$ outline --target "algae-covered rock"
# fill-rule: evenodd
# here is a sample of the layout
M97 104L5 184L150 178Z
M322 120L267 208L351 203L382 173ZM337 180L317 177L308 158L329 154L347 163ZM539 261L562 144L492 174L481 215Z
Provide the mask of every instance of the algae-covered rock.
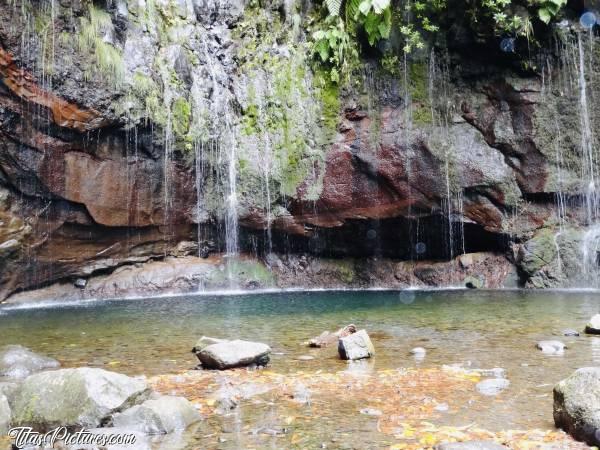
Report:
M61 426L78 426L90 428L98 427L113 413L121 411L146 399L150 392L146 381L95 368L78 368L76 369L64 369L31 375L26 379L15 397L12 405L13 413L13 426L30 426L37 430L47 430Z
M600 444L600 367L589 367L579 369L567 378L559 382L554 388L554 403L553 412L555 425L568 433L578 440L583 441L590 445L599 446Z

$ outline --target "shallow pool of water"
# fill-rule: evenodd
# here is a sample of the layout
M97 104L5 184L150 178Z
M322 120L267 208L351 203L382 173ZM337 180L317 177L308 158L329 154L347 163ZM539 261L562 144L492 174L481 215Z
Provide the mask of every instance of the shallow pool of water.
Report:
M224 296L199 296L85 303L57 308L29 309L0 308L0 344L20 344L60 360L64 367L87 365L126 373L153 375L178 372L196 366L195 357L190 351L198 337L205 335L223 338L239 338L266 342L273 347L271 370L283 373L320 370L334 372L346 369L348 363L338 360L335 348L308 349L304 342L326 330L333 330L350 323L368 330L378 353L367 365L367 369L376 371L406 367L438 367L448 364L458 364L475 369L504 368L510 383L509 388L497 397L480 397L459 414L449 415L441 421L456 425L473 421L490 430L552 427L552 385L580 367L600 364L600 336L564 337L561 332L568 327L581 331L591 316L600 311L600 295L596 292L496 291L451 291L353 292L302 292ZM562 356L545 355L534 347L542 339L560 339L569 347ZM409 349L418 346L428 350L425 359L419 363L409 354ZM314 360L298 360L301 355L315 356Z

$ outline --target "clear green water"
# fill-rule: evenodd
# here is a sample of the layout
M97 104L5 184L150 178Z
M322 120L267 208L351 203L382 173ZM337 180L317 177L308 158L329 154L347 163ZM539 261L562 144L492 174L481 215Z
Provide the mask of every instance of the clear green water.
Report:
M196 362L190 350L200 335L263 341L273 347L272 370L280 372L321 369L333 372L345 369L346 363L337 359L335 349L310 350L302 343L325 330L333 330L350 323L368 329L378 354L369 364L376 369L423 366L430 367L459 363L475 368L505 368L511 385L502 395L502 403L495 403L493 398L484 397L468 412L448 422L476 419L478 424L492 430L516 428L552 428L552 385L579 367L600 364L600 337L562 337L562 329L571 328L581 331L591 316L600 311L600 293L523 291L458 291L350 292L317 292L214 296L197 296L102 302L43 309L0 309L0 344L20 344L60 360L63 366L95 366L130 374L150 375L175 372L194 367ZM543 339L560 339L569 346L563 356L548 356L535 349L536 342ZM426 347L428 356L419 364L408 353L415 346ZM296 360L299 355L314 355L316 359L309 361Z

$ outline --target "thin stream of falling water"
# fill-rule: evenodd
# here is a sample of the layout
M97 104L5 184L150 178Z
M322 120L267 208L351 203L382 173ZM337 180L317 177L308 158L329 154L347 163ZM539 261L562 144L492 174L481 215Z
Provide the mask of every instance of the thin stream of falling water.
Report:
M225 229L226 255L228 259L227 268L228 279L231 287L235 285L232 263L238 253L238 234L239 230L238 221L237 162L237 144L230 115L230 103L228 90L219 86L212 58L205 39L203 45L204 55L213 87L211 106L212 117L217 122L218 152L220 162L225 162L227 169L227 184L225 196Z
M595 161L593 137L588 105L587 85L585 67L585 53L581 34L577 35L577 45L579 57L579 93L581 136L581 148L583 155L583 179L586 184L585 199L586 220L589 228L585 234L582 245L583 261L583 272L588 281L597 283L598 258L600 247L600 227L598 210L599 206L595 175ZM590 39L594 38L590 35Z

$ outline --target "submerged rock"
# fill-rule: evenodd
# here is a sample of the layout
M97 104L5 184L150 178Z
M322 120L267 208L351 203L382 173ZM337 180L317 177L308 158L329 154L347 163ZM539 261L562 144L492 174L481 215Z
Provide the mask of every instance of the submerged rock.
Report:
M188 400L182 397L160 396L160 397L146 401L140 405L137 405L113 416L113 422L114 426L141 432L147 434L164 434L176 431L184 430L192 424L198 422L202 418L200 414Z
M589 334L600 334L600 314L596 314L591 318L589 323L586 325L585 332Z
M410 350L410 354L414 356L416 358L424 358L426 355L426 349L422 347L416 347Z
M496 443L492 441L467 441L465 442L458 442L446 443L438 444L435 448L435 450L510 450L509 447L502 445Z
M59 362L51 358L40 355L35 353L29 349L18 345L8 345L0 349L0 376L18 379L22 379L32 374L43 370L56 368L60 367Z
M566 348L567 348L565 344L559 341L553 340L546 340L537 342L536 347L544 353L547 354L562 354Z
M600 445L600 367L580 368L569 377L559 382L554 388L553 393L554 397L553 414L556 427L561 428L578 440L583 441L590 445L596 446Z
M347 360L354 360L368 358L375 355L375 349L366 331L364 329L345 337L339 339L338 348L338 352L341 358Z
M493 379L483 380L476 385L476 389L480 394L488 396L493 396L497 395L501 392L509 387L510 381L504 378L495 378Z
M267 365L270 359L271 348L267 345L263 343L254 342L239 340L225 341L209 345L205 347L196 354L204 368L209 369L217 369L221 370L255 364L259 366L263 366Z
M563 336L570 337L576 337L580 336L580 333L578 331L571 329L566 329L562 331Z
M11 420L11 410L9 405L8 400L4 395L0 394L0 436L5 435L8 431L10 426Z
M111 415L145 400L151 392L146 381L96 368L79 368L75 369L64 369L31 375L26 379L15 397L13 404L13 426L30 426L40 431L62 426L77 426L91 428L99 427Z
M333 333L328 332L330 331L325 331L320 335L314 338L310 339L308 345L311 347L321 348L336 343L340 338L348 336L356 332L356 327L354 324L350 324L341 328L337 331Z

